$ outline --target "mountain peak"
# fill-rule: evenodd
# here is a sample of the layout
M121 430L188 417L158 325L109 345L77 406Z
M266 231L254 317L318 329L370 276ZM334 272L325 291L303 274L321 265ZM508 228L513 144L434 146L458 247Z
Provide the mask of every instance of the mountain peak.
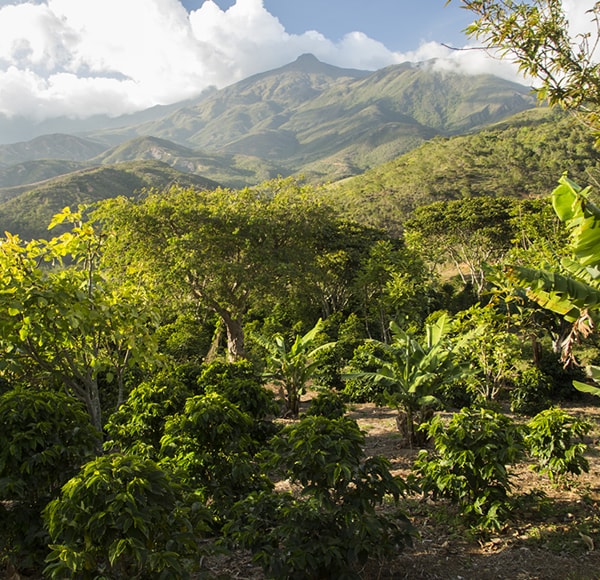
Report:
M313 53L304 53L298 57L295 61L276 70L279 71L298 71L309 74L322 74L336 78L346 76L361 78L367 76L371 72L362 70L342 68L322 62Z
M299 64L311 64L322 63L311 53L304 53L297 58L295 62Z

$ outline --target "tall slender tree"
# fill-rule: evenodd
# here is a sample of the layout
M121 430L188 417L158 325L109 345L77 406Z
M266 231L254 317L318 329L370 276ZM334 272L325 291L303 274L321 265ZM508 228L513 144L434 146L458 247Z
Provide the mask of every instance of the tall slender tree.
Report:
M102 239L92 225L81 221L81 215L67 209L56 217L52 225L65 222L73 224L71 230L50 240L36 240L25 242L9 234L0 242L0 376L4 375L9 381L21 384L62 387L85 403L93 425L100 433L102 429L102 406L99 379L100 372L118 387L114 398L122 399L123 373L129 365L139 363L155 351L151 330L153 321L151 313L141 306L135 289L114 286L97 268L102 250Z

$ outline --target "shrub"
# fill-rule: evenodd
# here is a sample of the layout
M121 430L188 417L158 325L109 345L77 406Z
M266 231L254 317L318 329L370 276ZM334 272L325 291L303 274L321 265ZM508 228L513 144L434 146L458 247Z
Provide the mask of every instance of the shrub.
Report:
M420 489L437 497L447 498L458 505L460 512L473 526L481 529L500 528L510 511L509 493L510 481L506 466L518 462L524 455L523 433L508 417L487 409L465 409L454 415L446 428L439 417L434 417L426 426L429 435L434 440L435 454L425 450L421 451L413 467Z
M584 455L586 448L584 443L573 443L574 438L581 438L590 431L592 425L588 421L576 419L561 409L553 408L541 412L531 419L527 425L528 430L525 439L530 454L539 461L534 468L536 471L547 474L554 481L560 480L569 474L578 475L582 472L587 472L589 468L588 462Z
M127 455L115 454L100 457L84 466L79 474L65 484L61 496L50 503L44 513L53 543L46 572L50 578L62 579L66 577L89 578L187 578L195 562L199 561L198 537L208 526L208 513L200 504L188 502L182 489L152 461Z
M105 428L109 439L104 446L108 449L117 448L122 451L134 452L155 460L160 448L160 441L164 433L164 427L168 418L182 411L186 400L190 393L188 389L179 377L178 373L173 371L162 371L151 379L140 384L131 391L126 402L115 412L110 417Z
M322 416L331 419L337 419L345 415L346 409L346 405L343 399L339 394L332 391L322 391L313 399L312 399L306 412L306 416Z
M299 423L287 427L273 440L271 453L267 454L267 467L302 488L297 496L264 491L252 494L234 506L231 520L223 528L229 540L253 552L255 561L261 564L269 577L286 578L358 578L353 569L355 563L395 553L410 542L412 529L404 514L376 510L388 496L398 499L404 490L404 483L390 474L388 461L380 457L364 459L363 451L364 437L355 421L345 418L304 417Z
M337 340L333 346L317 353L316 358L319 362L314 378L317 385L331 389L340 390L344 389L343 370L351 359L355 349L364 341L364 326L355 313L340 322L337 334ZM340 318L335 314L325 321L327 325L335 324L335 320Z
M518 375L514 381L513 389L510 393L510 399L511 409L513 412L525 415L533 415L550 406L550 397L552 389L551 379L537 368L529 368Z
M211 501L217 515L224 516L228 508L235 502L252 491L264 489L267 483L253 457L257 446L252 436L254 423L250 415L241 411L238 407L220 395L213 393L189 398L182 413L169 419L165 427L165 434L161 441L161 464L175 472L181 480L198 491L206 501Z
M585 371L582 367L572 364L566 367L563 361L561 361L561 355L545 348L540 363L540 370L551 379L551 396L553 400L571 400L579 397L579 392L573 386L573 380L585 381L586 377Z
M99 435L90 424L89 415L80 403L72 397L62 393L21 388L4 392L0 397L0 472L0 508L0 563L9 563L18 568L40 567L47 552L48 537L43 528L41 513L48 502L59 493L60 488L97 450L100 442Z
M375 373L380 367L380 359L385 356L385 350L381 343L374 341L367 341L355 349L352 359L349 361L348 366L351 371L346 380L346 384L343 392L352 402L361 403L369 402L382 403L385 389L385 385L381 383L374 383L371 379L361 374L366 373Z
M439 385L437 393L440 400L445 409L459 409L464 407L468 407L474 404L476 396L474 391L469 384L473 380L473 376L459 380L445 381Z
M240 410L248 414L255 419L261 420L278 412L278 407L272 392L263 387L261 376L255 369L251 362L246 360L242 360L231 363L218 361L205 365L198 379L198 383L203 389L206 394L217 393L238 406Z

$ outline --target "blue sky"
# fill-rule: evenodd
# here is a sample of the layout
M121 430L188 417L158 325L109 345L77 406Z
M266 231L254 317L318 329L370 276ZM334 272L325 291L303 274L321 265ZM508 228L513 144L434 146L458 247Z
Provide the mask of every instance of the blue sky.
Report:
M467 40L462 30L473 20L471 13L460 7L460 0L452 0L448 6L445 0L264 0L264 7L282 23L288 33L301 34L308 30L316 30L336 42L349 32L360 31L372 38L378 40L394 51L404 51L415 50L422 42L435 41L460 46ZM205 0L183 0L183 5L189 10L197 10ZM235 0L214 0L223 11L235 4Z
M447 7L445 0L0 0L0 116L22 117L36 121L63 116L81 118L101 114L115 116L196 97L209 87L222 88L248 76L288 64L304 53L311 53L324 62L341 67L374 70L398 63L428 61L441 70L471 74L491 72L516 81L515 67L492 59L482 51L456 51L443 46L466 47L471 41L462 32L471 20L470 13L460 7L460 0L453 0ZM576 3L582 10L595 0L563 0Z

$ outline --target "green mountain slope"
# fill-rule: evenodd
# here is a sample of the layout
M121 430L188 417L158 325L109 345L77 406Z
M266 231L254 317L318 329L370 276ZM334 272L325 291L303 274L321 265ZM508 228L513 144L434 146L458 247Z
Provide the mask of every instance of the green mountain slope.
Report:
M4 168L0 168L0 188L4 188L30 184L34 183L72 172L82 170L89 166L88 162L56 159L43 159L37 160L27 161L8 166Z
M99 154L106 149L106 145L87 139L65 134L49 134L35 138L30 141L20 142L8 145L0 145L0 168L28 161L46 159L77 161L84 161Z
M210 180L194 175L177 171L166 164L158 161L138 161L116 165L90 168L36 184L33 188L29 186L19 188L15 191L0 188L0 206L0 232L7 231L18 234L25 238L43 237L47 235L46 227L54 214L60 211L66 206L76 207L80 204L89 204L100 200L123 195L130 196L146 188L164 188L176 183L186 186L194 186L204 188L214 188L217 184Z
M534 102L527 88L492 76L469 76L436 72L432 65L395 65L373 73L342 69L321 63L313 55L305 55L289 65L239 82L197 102L193 102L160 120L127 128L124 137L130 138L133 129L139 135L151 135L206 152L257 156L287 168L291 172L303 172L306 167L316 175L322 174L324 165L343 164L350 170L359 171L392 158L437 135L449 135L472 130L533 106ZM91 135L96 139L102 139L101 132Z
M290 174L285 169L254 156L223 154L204 154L164 139L148 136L142 136L128 141L104 152L90 161L94 164L109 164L140 160L156 160L161 161L182 172L195 174L217 182L224 186L235 188L240 188L250 184L255 184L278 176Z
M484 195L494 196L499 195L529 196L548 195L554 188L561 173L568 171L572 178L582 183L596 183L600 175L600 154L593 146L594 141L589 132L571 117L556 111L540 108L521 113L510 119L474 134L447 138L438 137L399 157L357 176L332 184L327 191L328 198L346 214L367 223L397 231L415 207L437 201Z

